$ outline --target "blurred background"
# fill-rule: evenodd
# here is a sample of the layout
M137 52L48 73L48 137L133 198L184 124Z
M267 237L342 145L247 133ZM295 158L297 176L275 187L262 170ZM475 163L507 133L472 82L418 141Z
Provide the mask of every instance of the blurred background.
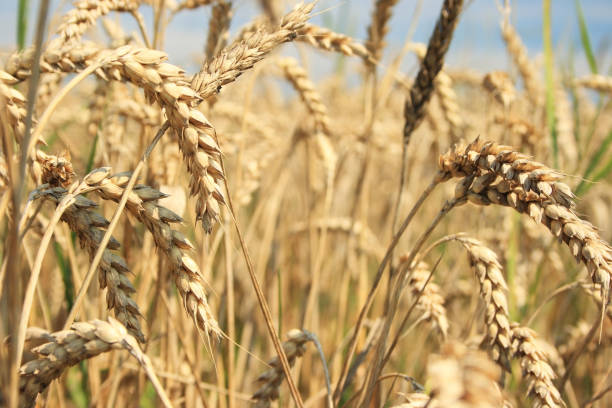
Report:
M610 0L559 0L552 3L552 33L556 65L569 70L571 61L576 75L580 76L589 72L587 62L580 44L580 33L577 15L577 4L582 8L600 71L607 74L611 68L610 48L612 8ZM460 20L446 64L456 69L468 68L481 73L496 69L505 70L509 68L510 62L499 31L501 1L489 0L473 0L468 3ZM206 29L211 9L205 7L189 12L180 12L171 23L167 32L165 50L169 53L171 62L195 71L197 67L206 38ZM391 19L387 55L402 46L407 36L413 33L412 40L427 43L443 0L405 0L398 3ZM318 12L313 22L352 36L357 39L365 39L373 2L369 0L321 0L316 8ZM512 21L529 50L530 57L542 62L542 3L534 0L516 0L510 2L512 9ZM18 0L1 0L0 5L0 48L4 55L13 50L17 35ZM233 34L254 15L258 15L258 0L235 0L235 15L230 29ZM67 0L51 0L50 15L59 16L70 7L71 2ZM119 19L123 27L137 32L137 27L130 15L114 15L110 17ZM40 0L28 0L29 21L35 21ZM325 76L327 69L334 69L333 64L318 64L314 74ZM141 9L148 23L153 19L150 6ZM26 44L30 44L34 29L29 26ZM416 69L416 65L411 63L404 72L409 73ZM284 0L287 9L298 1ZM330 57L321 60L329 62ZM177 0L167 0L167 4Z

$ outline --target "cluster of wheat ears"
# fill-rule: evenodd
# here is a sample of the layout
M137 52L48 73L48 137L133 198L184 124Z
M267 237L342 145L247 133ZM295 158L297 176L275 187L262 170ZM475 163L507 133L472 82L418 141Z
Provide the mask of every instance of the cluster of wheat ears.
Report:
M327 12L322 2L301 3L286 13L283 1L259 0L262 15L243 27L232 26L232 14L243 2L227 0L77 0L67 12L52 16L47 0L41 0L31 47L7 53L0 71L0 214L1 252L0 405L13 408L39 406L332 407L604 407L612 404L608 345L612 344L612 310L608 308L612 270L611 219L612 192L606 179L612 168L607 153L610 143L612 78L597 74L595 59L590 60L593 74L578 78L547 47L543 68L529 54L513 24L509 4L500 5L499 31L507 47L509 70L481 73L444 66L444 60L463 12L463 0L445 0L427 45L407 40L400 51L385 46L390 21L414 21L423 2L416 2L414 17L393 14L398 0L376 0L363 41L311 23L311 16ZM200 71L192 75L168 61L162 45L176 15L205 9L209 17ZM334 59L336 72L315 84L307 62ZM117 13L129 13L140 30L127 34L117 22ZM414 72L404 72L404 58L413 58ZM287 50L299 50L299 58L287 57Z

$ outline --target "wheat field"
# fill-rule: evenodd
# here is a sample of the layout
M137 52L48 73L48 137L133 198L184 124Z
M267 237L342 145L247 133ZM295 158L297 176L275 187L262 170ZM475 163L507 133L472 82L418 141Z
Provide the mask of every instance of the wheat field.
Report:
M232 19L242 0L77 0L57 14L45 0L25 19L26 0L19 0L18 43L0 58L0 233L2 237L0 280L0 406L14 407L480 407L612 407L610 282L612 274L612 118L612 77L602 74L589 39L589 26L576 0L576 16L590 73L577 75L555 56L550 37L552 1L543 0L543 56L530 53L514 23L512 3L499 1L495 35L502 38L510 65L505 71L460 70L445 62L457 25L470 2L444 0L427 44L408 40L398 48L387 43L398 0L363 0L371 21L350 36L313 22L313 17L328 12L329 2L253 1L256 11L245 26ZM174 16L208 10L211 19L203 25L204 49L194 50L196 70L174 64L163 49ZM338 64L334 73L321 78L314 72L321 59ZM139 30L127 32L116 15L131 18ZM404 70L406 57L415 59L413 72Z

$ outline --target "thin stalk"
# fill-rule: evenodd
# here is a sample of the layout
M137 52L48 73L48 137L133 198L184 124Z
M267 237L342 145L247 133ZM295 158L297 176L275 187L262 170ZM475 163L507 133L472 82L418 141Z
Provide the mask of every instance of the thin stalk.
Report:
M399 301L401 291L405 283L405 277L398 276L389 307L376 352L376 361L367 385L365 395L360 406L366 408L370 402L376 385L376 381L382 372L386 346L386 342L393 318L396 312ZM452 210L456 205L462 201L462 198L454 198L446 203L442 209L438 213L427 229L422 234L407 257L406 262L409 266L413 262L422 246L433 231L446 214Z
M433 191L439 182L435 178L425 189L411 210L394 236L378 269L376 274L366 301L360 312L349 344L348 353L346 358L339 378L336 384L334 394L334 403L337 404L344 388L351 361L356 349L357 338L365 320L365 318L373 302L374 296L376 292L384 271L391 258L392 253L403 234L421 206Z
M281 364L282 369L287 381L288 386L292 397L295 403L298 408L304 408L303 402L291 374L291 369L279 337L275 329L269 307L254 271L253 265L237 219L234 212L231 196L227 180L224 181L230 212L239 240L250 278L258 300L259 305L264 317L268 331ZM221 156L220 161L224 174L227 174L225 168L224 162Z

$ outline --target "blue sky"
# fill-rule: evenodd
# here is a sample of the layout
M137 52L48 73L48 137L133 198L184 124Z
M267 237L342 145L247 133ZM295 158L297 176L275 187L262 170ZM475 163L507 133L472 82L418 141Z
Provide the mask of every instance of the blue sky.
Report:
M495 0L469 0L456 31L447 62L449 66L456 68L469 68L483 72L493 69L508 69L509 63L499 31L500 16ZM169 53L171 62L184 66L196 66L196 59L203 47L210 9L206 7L193 11L179 13L168 29L165 50ZM579 74L588 71L580 41L574 0L552 0L552 22L553 40L556 62L566 66L570 50L574 50L576 70ZM373 0L320 0L315 12L327 10L313 18L315 23L331 27L360 39L365 38L371 12ZM597 57L600 71L609 72L612 62L611 54L612 38L612 0L581 0L593 47ZM527 46L532 58L542 54L542 1L530 0L513 0L512 5L512 20ZM400 0L394 11L389 38L390 50L400 48L408 32L417 0ZM12 51L16 40L16 20L17 0L0 0L0 49L4 52ZM423 0L417 25L412 38L416 41L426 42L434 26L442 0ZM232 27L233 32L258 13L255 0L235 0L236 12ZM71 5L67 1L51 0L52 11L64 10ZM130 16L120 16L123 26L135 31L136 27ZM30 19L35 19L39 0L30 0ZM142 10L149 23L152 14L148 6L143 6ZM288 5L296 1L286 0Z

